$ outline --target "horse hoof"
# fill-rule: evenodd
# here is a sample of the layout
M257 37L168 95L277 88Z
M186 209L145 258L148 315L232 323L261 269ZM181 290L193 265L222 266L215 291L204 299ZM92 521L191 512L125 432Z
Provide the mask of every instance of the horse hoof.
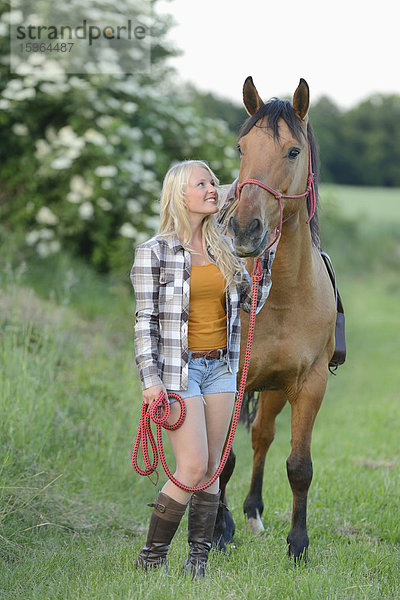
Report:
M289 535L287 539L288 547L288 554L289 558L293 560L295 565L299 565L302 564L307 565L308 559L308 552L309 540L308 535L294 536L296 535Z
M262 533L265 529L261 520L261 518L258 509L256 509L256 517L249 517L247 520L247 528L251 533L255 534Z

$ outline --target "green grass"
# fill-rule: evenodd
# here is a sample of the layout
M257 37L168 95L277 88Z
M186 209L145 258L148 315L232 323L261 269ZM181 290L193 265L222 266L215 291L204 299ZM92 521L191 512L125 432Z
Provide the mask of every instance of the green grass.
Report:
M339 277L339 284L341 274L351 274L356 277L361 273L367 276L381 277L382 269L398 273L400 266L400 189L359 187L353 186L338 186L325 184L320 187L320 216L322 245L331 257Z
M323 184L320 189L320 193L323 203L327 202L330 203L344 215L349 218L356 219L362 219L366 218L371 220L378 226L390 222L394 219L399 223L400 219L400 188L386 188L336 185L332 184Z
M186 516L170 549L169 571L144 574L133 569L134 560L144 541L150 510L146 507L164 481L162 474L156 490L148 479L138 477L130 466L130 456L140 411L140 390L133 358L133 297L128 287L110 280L106 281L76 262L43 263L41 268L3 268L0 304L0 598L8 600L200 599L370 599L399 599L400 561L400 528L398 514L400 487L398 339L400 334L400 289L397 272L387 267L383 257L375 266L374 277L368 272L369 257L365 255L361 275L352 269L339 271L340 289L345 304L349 359L331 380L314 429L313 444L314 479L310 491L308 514L311 558L307 567L295 567L287 557L285 540L290 526L291 495L284 464L290 450L290 410L287 406L277 420L276 438L268 455L263 493L265 534L255 538L246 531L242 508L250 480L252 453L249 433L240 425L234 444L238 463L229 486L229 501L236 524L236 547L223 554L212 552L207 579L193 583L183 577L180 568L186 556ZM343 257L343 243L332 245L331 254ZM67 271L74 285L65 285L63 274Z

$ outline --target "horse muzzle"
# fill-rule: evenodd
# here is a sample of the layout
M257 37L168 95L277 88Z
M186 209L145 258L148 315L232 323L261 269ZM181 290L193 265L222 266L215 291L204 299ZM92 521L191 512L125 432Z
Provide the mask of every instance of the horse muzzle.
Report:
M268 240L268 231L260 218L255 218L243 226L240 225L237 218L234 214L230 219L228 225L228 231L232 236L233 240L238 256L243 257L252 257L260 255L266 248Z

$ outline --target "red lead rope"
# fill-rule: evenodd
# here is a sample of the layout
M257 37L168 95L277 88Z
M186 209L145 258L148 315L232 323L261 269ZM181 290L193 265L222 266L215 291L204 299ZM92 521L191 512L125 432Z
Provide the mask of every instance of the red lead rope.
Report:
M166 461L162 437L162 428L174 430L180 427L185 420L186 412L186 406L184 401L178 394L170 393L168 397L175 398L180 404L181 412L178 421L171 426L167 422L170 412L170 405L163 391L149 406L143 402L139 426L132 453L132 465L137 474L144 476L149 476L156 470L159 456L164 470L169 479L178 487L188 492L196 492L204 490L211 486L221 474L231 449L239 418L247 379L254 332L258 293L259 283L263 276L260 257L256 257L252 275L253 287L248 336L241 379L229 434L219 467L211 479L206 483L198 487L190 487L178 481L170 471ZM145 467L144 471L138 466L137 459L140 444L142 444L142 451ZM151 427L151 420L156 424L157 436L157 445L154 438ZM152 449L153 460L150 462L148 450L148 439Z

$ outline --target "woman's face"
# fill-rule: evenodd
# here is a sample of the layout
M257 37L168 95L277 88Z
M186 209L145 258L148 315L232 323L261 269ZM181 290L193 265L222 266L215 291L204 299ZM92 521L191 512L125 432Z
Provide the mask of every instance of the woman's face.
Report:
M219 209L217 204L218 200L218 194L215 186L215 182L208 170L200 166L194 166L190 175L189 182L185 187L185 200L188 211L193 214L206 215L217 213Z

